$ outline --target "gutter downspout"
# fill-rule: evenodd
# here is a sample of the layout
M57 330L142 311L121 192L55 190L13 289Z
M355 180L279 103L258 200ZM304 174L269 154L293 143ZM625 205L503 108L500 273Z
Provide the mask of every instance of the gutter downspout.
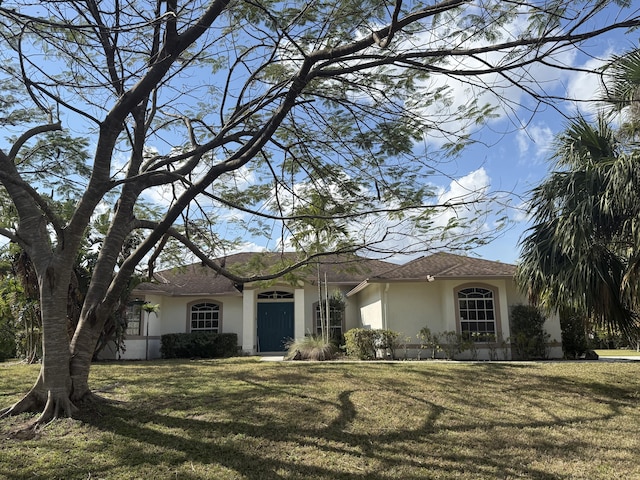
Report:
M385 287L383 294L383 329L388 330L388 292L390 285L391 284L387 283L386 282Z

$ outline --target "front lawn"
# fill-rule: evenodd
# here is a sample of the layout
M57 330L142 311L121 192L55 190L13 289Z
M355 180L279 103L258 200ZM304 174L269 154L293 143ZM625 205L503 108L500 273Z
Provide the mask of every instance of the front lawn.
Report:
M640 479L640 433L640 362L618 363L603 362L479 363L428 362L384 363L262 362L247 358L222 360L137 362L95 364L91 382L111 402L97 405L80 420L63 419L49 426L38 437L25 440L10 438L10 432L28 419L24 416L0 421L0 479L243 479L260 480L281 479L368 480L407 479ZM0 400L5 406L19 398L35 379L39 367L0 363Z
M603 357L613 357L617 356L632 357L640 357L640 352L635 350L627 349L599 349L594 351L600 356Z

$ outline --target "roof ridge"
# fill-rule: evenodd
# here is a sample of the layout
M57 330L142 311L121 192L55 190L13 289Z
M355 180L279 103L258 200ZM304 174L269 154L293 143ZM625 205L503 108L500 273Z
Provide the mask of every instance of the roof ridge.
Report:
M380 277L387 274L397 270L402 269L411 264L427 257L423 255L408 262L403 264L397 264L387 270L382 271L380 272L376 275L374 275L374 279L376 277Z

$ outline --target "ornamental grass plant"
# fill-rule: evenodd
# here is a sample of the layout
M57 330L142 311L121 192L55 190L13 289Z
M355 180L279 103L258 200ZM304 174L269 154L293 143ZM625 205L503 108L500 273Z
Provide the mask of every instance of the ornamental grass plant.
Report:
M320 336L313 335L309 335L302 338L290 341L287 345L287 353L285 358L291 360L308 360L317 361L332 360L342 354L339 349L332 340L327 341Z

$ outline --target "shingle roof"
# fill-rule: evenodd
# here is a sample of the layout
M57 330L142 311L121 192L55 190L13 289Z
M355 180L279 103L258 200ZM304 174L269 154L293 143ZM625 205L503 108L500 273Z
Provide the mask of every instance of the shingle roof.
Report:
M428 276L436 278L492 277L511 277L515 274L516 266L499 262L441 252L428 256L419 258L371 277L371 280L423 280Z
M140 294L153 293L175 296L190 295L240 295L241 286L235 285L232 281L200 263L196 263L181 267L160 271L153 275L153 280L138 285L134 291ZM391 263L378 260L368 259L354 255L329 255L321 259L321 278L326 274L327 281L334 284L356 285L369 276L374 275L393 266ZM294 253L266 253L244 252L217 259L220 265L240 274L249 275L267 273L269 269L279 265L293 262L298 256ZM308 282L316 282L317 272L314 264L306 270L300 268L290 279L299 278Z
M380 260L368 259L354 255L330 255L321 259L321 277L334 284L355 285L374 282L393 281L425 281L427 277L442 278L462 278L513 277L516 269L515 265L446 253L437 253L432 255L416 259L400 266ZM134 291L141 294L154 293L174 296L191 295L240 295L241 287L225 277L214 272L211 268L196 263L181 267L162 271L155 273L152 281L140 284ZM228 269L247 275L267 273L269 268L292 261L297 258L295 253L266 253L244 252L218 259L218 263ZM316 283L317 271L314 263L307 270L299 269L289 280L296 278L312 283Z

